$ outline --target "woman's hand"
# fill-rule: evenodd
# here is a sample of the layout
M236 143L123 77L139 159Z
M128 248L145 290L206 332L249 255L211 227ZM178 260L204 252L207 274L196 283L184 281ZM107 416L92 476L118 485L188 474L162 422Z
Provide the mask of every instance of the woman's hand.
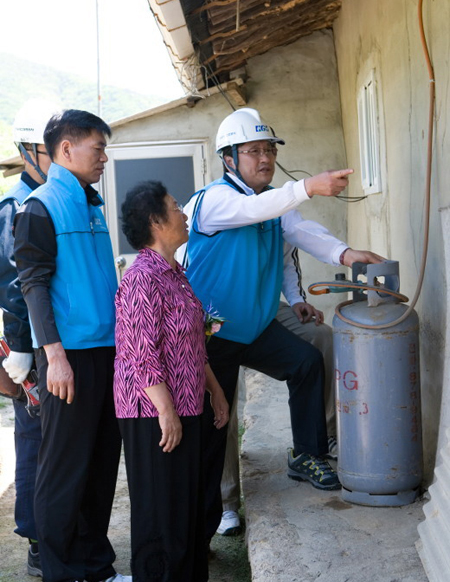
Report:
M161 383L144 389L148 397L158 411L158 417L159 423L162 433L162 437L159 446L163 447L163 452L172 452L180 442L182 437L182 427L181 422L174 408L172 399L165 383Z
M159 446L163 447L163 452L171 453L180 442L182 437L182 426L179 418L174 409L172 410L162 414L159 414L158 418L160 427L162 432L162 437Z
M214 424L217 429L223 428L227 423L229 419L229 406L224 394L223 390L219 384L208 362L205 366L206 380L206 389L210 394L210 400L214 413Z
M211 405L213 409L214 413L214 425L217 429L221 429L228 423L229 417L229 407L221 386L211 394Z

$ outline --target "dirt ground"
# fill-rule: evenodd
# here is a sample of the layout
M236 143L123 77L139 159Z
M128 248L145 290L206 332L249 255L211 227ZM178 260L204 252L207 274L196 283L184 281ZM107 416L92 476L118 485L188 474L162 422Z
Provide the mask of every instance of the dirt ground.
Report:
M12 404L6 399L0 397L0 582L32 582L38 579L27 575L26 569L27 541L14 534L14 506L15 490L13 481L14 469L14 448L13 437L14 415ZM210 571L210 582L250 582L251 577L243 533L239 536L231 538L215 535L211 546ZM119 573L130 574L129 562L130 558L129 503L124 463L122 458L120 469L110 527L109 536L117 555L115 566Z

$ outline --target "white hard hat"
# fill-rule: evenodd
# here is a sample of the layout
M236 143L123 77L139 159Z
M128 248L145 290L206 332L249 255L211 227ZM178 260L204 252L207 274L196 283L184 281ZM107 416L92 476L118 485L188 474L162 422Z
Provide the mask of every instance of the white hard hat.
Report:
M284 145L285 141L275 136L271 128L263 123L257 110L250 108L243 108L233 112L224 119L220 125L218 131L216 138L216 152L219 153L224 147L255 141L266 140Z
M27 101L17 114L13 126L13 139L15 143L44 144L44 131L47 124L51 117L62 109L54 103L43 99L32 99Z

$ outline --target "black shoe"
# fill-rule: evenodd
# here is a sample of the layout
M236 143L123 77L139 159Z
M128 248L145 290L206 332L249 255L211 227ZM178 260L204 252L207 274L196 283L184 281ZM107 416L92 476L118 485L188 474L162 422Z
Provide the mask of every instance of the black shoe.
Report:
M36 544L31 544L29 547L28 554L27 567L27 571L30 576L42 577L42 572L39 552Z
M316 457L307 453L303 453L294 458L294 449L288 449L288 477L295 480L301 481L305 480L310 482L316 488L324 490L336 490L341 488L337 474L325 459L320 457Z

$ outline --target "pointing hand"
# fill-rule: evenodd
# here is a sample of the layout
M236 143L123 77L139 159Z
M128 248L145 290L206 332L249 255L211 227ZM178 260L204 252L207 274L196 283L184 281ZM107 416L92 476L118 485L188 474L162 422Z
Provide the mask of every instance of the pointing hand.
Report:
M336 196L342 192L348 185L348 176L353 173L353 169L343 169L339 170L330 170L306 179L305 184L306 192L310 198L315 195L326 196Z

